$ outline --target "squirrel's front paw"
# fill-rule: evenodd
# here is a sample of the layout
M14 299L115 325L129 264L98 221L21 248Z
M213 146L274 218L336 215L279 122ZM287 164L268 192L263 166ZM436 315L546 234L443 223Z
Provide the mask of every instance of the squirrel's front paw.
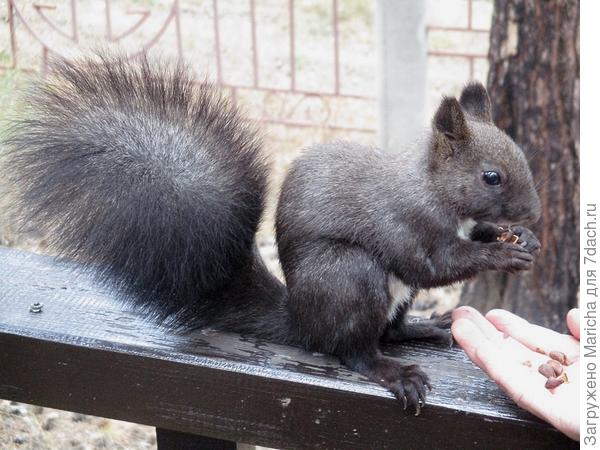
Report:
M530 270L533 265L534 257L528 249L518 244L500 242L493 244L492 265L493 269L505 272L512 273L520 271Z
M539 253L542 244L531 230L522 226L516 226L502 231L498 238L499 241L517 244L524 248L530 253L534 254Z
M519 239L517 243L527 250L531 253L539 253L541 246L540 242L533 232L529 229L525 227L521 226L516 226L511 229L515 236L518 236Z

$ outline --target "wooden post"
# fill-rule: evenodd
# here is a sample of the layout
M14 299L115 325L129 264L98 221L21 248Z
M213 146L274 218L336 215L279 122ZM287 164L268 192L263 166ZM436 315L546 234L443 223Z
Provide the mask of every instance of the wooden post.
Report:
M157 444L157 450L164 450L236 450L236 443L234 442L196 435L158 428L156 428Z
M427 51L424 19L426 2L410 0L378 0L376 4L376 27L378 55L378 85L379 121L378 134L379 145L384 149L391 152L401 151L417 137L423 129L424 117Z

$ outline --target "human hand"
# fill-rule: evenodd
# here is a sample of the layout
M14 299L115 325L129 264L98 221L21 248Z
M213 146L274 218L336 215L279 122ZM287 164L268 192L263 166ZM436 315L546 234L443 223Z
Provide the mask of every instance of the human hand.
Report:
M476 364L510 396L519 406L551 424L571 438L579 441L579 309L572 309L567 315L567 326L572 335L564 335L543 327L531 324L522 318L507 311L498 309L491 311L484 317L472 307L458 307L453 314L452 332L455 340L464 350L472 361ZM550 390L545 387L547 379L537 369L548 361L551 350L561 352L568 358L563 369L569 381Z

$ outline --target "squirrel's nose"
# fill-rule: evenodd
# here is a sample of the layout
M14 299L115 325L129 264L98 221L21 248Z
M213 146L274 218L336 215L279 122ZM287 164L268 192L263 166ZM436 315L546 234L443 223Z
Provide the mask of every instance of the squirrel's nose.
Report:
M531 225L537 222L541 216L541 203L535 190L528 195L521 194L518 198L518 200L514 200L505 205L505 211L506 217L510 222L514 224Z

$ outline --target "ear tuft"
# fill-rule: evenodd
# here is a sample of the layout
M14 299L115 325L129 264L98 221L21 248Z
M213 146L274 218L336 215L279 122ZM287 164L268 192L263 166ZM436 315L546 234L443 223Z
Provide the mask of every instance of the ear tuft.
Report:
M447 138L452 141L460 141L468 139L469 133L464 114L458 101L453 97L445 97L439 107L434 117L433 122L434 129L441 133Z
M487 122L492 123L491 101L485 87L479 82L472 82L465 87L462 92L460 98L460 104L467 113L477 119Z

